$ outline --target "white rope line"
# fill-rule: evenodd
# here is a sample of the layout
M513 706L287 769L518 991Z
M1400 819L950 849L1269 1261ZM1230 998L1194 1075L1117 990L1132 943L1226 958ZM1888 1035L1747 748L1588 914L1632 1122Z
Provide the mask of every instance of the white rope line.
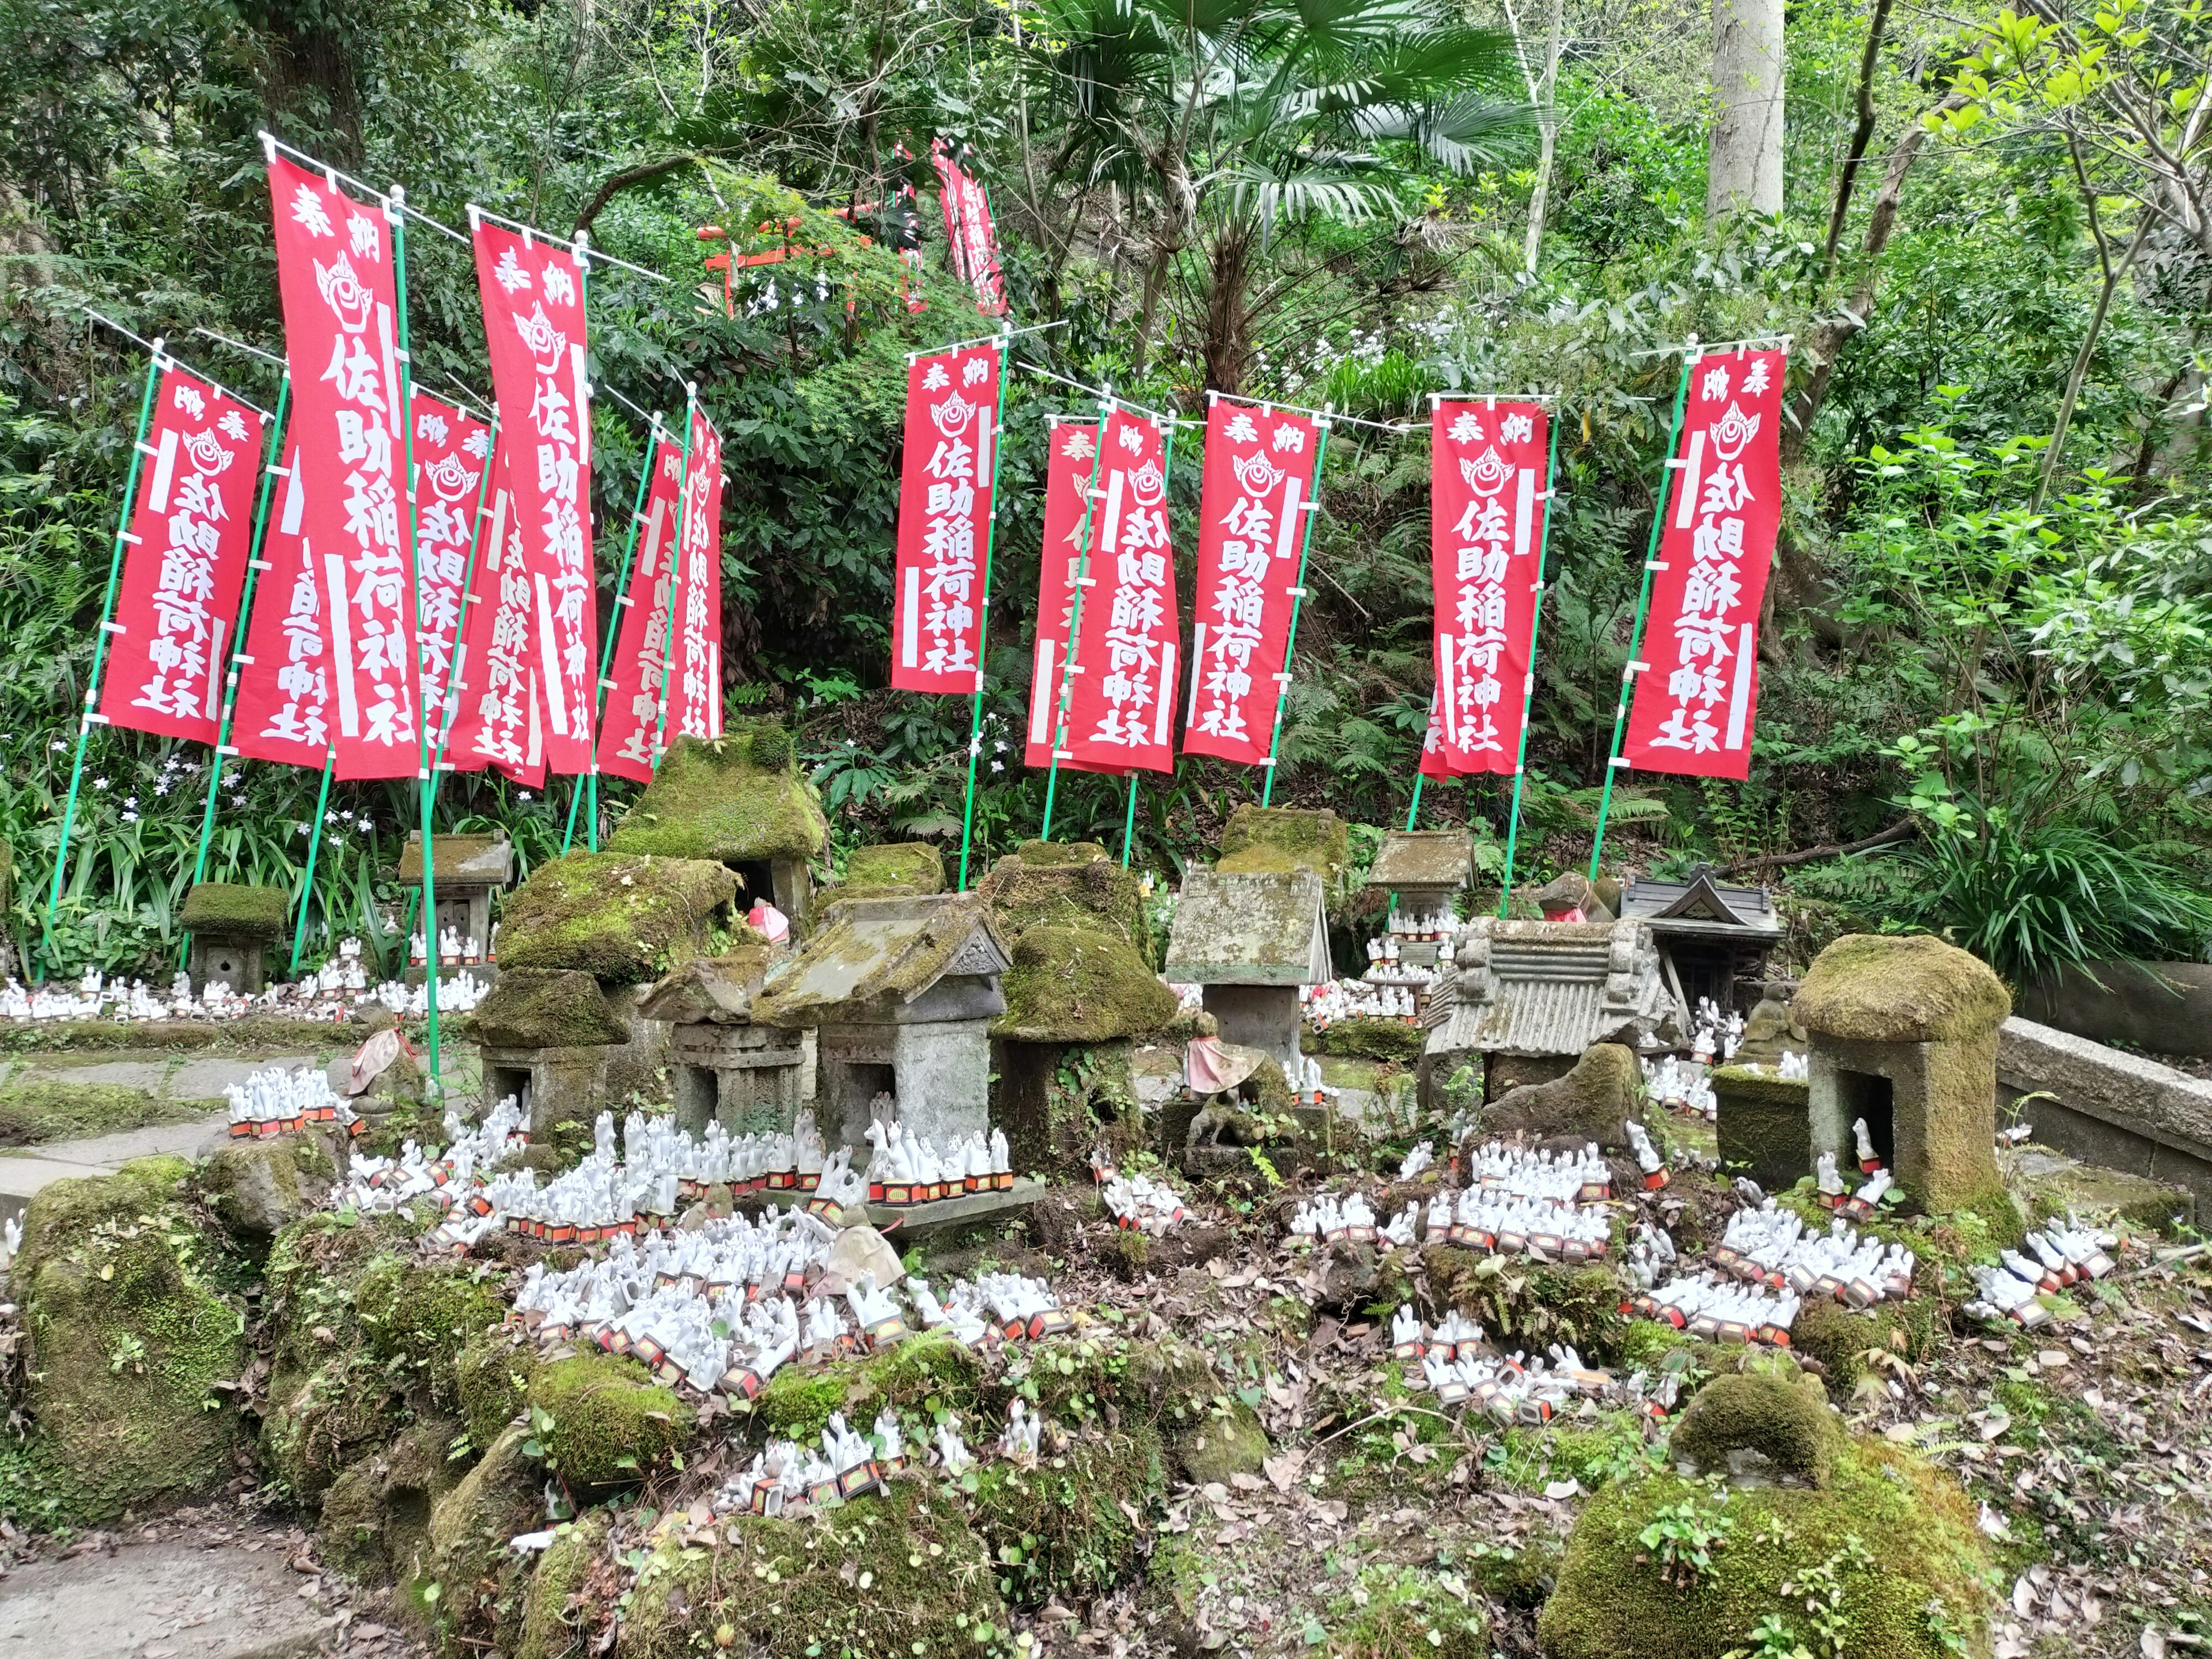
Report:
M907 357L909 367L922 356L940 355L955 351L971 346L998 341L1010 340L1018 337L1044 332L1071 325L1067 320L1061 320L1044 324L1001 331L998 332L957 341L908 352Z
M206 373L181 360L167 349L165 342L149 340L88 307L83 308L84 314L146 349L160 364L176 367L206 382L210 386L259 416L265 422L274 421L270 413Z
M641 275L667 285L675 285L675 279L605 252L591 245L587 232L579 232L575 236L564 236L502 216L472 202L466 206L472 227L478 219L486 219L514 230L526 236L572 249L579 258L592 258Z
M231 337L205 327L195 325L190 331L276 365L280 369L289 370L289 365L283 356Z

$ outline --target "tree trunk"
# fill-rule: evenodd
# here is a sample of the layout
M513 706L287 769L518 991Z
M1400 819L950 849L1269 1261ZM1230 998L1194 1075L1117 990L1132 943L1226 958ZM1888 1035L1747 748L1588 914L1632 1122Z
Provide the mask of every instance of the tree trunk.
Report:
M270 129L279 137L349 170L359 168L364 155L358 64L349 29L325 7L295 0L270 6L267 18L268 53L262 92Z
M1714 0L1714 36L1711 82L1716 110L1709 150L1708 222L1716 225L1744 210L1770 216L1779 215L1784 206L1783 149L1784 97L1784 0Z
M1548 204L1548 186L1553 167L1556 143L1556 85L1562 26L1563 0L1551 0L1544 74L1539 92L1540 137L1537 173L1530 203L1524 251L1524 270L1532 276L1537 271Z
M1249 279L1249 245L1244 236L1233 230L1224 234L1212 249L1206 305L1204 349L1206 389L1233 396L1241 394L1243 368L1247 354L1245 290Z

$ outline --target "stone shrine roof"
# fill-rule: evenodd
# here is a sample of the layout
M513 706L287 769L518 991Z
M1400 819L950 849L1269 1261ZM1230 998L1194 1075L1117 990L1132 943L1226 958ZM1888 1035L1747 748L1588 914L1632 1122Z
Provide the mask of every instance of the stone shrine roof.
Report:
M1638 877L1623 889L1620 908L1622 918L1646 921L1658 935L1695 937L1767 944L1780 940L1784 931L1768 889L1725 885L1715 880L1710 870L1700 866L1686 882L1674 882Z
M1364 882L1370 889L1402 890L1456 890L1469 884L1472 869L1472 836L1463 831L1389 831Z
M1327 934L1322 877L1309 868L1273 872L1226 872L1194 866L1186 872L1170 934L1165 965L1166 979L1177 983L1294 986L1322 983L1333 977Z
M1012 963L981 897L971 893L856 900L840 904L799 952L772 970L753 1006L757 1022L793 1027L857 1021L874 1023L915 1002L942 981L958 977L991 981L991 1016L1004 1011L995 984Z
M514 848L505 836L489 835L437 835L433 837L434 883L505 887L514 875ZM420 830L411 832L401 855L398 875L401 884L420 884L422 873Z
M1652 931L1642 922L1553 923L1479 918L1469 922L1458 937L1453 978L1431 994L1429 1052L1474 1052L1571 1056L1633 1020L1657 1024L1681 1012L1663 982Z

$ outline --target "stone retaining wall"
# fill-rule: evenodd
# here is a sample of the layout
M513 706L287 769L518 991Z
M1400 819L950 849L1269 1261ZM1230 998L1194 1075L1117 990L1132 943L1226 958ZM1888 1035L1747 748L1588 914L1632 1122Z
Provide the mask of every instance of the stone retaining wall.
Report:
M2017 1116L2033 1124L2036 1140L2086 1161L2188 1188L2202 1203L2212 1203L2212 1082L2195 1079L2172 1067L2015 1016L2000 1029L1997 1068L2001 1116ZM2048 1094L2017 1105L2025 1095Z

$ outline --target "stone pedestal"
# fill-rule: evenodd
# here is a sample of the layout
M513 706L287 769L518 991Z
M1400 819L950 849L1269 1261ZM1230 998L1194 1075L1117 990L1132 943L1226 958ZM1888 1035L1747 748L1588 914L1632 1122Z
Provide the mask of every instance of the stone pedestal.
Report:
M482 1051L483 1097L488 1106L512 1094L520 1097L526 1110L532 1137L547 1136L562 1123L588 1127L607 1102L608 1057L611 1045L595 1044L565 1048L503 1048L486 1045Z
M700 1023L674 1026L670 1046L676 1116L679 1124L697 1137L710 1120L718 1121L728 1135L789 1132L800 1102L803 1051L794 1035L773 1027Z
M1716 1068L1708 1078L1716 1097L1717 1147L1724 1176L1747 1176L1768 1192L1782 1191L1815 1170L1808 1113L1809 1085L1805 1079L1785 1079L1773 1071L1733 1066Z

